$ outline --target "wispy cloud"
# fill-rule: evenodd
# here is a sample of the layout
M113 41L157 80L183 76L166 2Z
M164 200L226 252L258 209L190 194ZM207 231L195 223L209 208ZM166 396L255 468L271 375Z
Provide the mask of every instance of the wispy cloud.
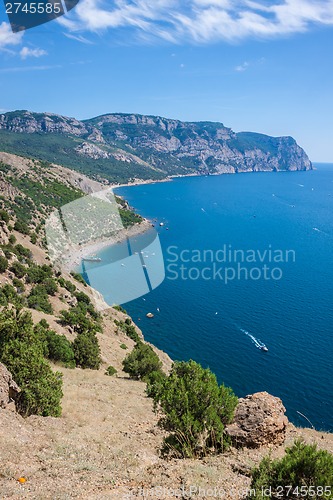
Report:
M153 37L176 43L187 41L198 43L216 42L220 40L234 41L252 37L270 38L307 31L314 24L333 25L333 0L271 0L267 2L263 0L158 0L112 0L81 0L77 7L71 13L68 17L59 19L60 23L72 33L83 30L98 32L108 29L114 29L128 28L141 38L145 40Z
M3 68L0 68L0 73L11 73L20 72L39 71L48 71L54 69L59 69L63 67L60 65L46 65L44 66L19 66Z
M235 71L238 72L243 72L245 71L249 68L250 64L249 63L245 61L245 62L235 67Z
M11 29L9 23L3 22L0 25L0 48L4 51L10 52L10 49L6 49L6 47L11 46L19 45L20 44L22 40L23 32L18 33L14 34Z
M36 48L32 49L28 47L24 46L20 51L20 57L23 59L28 59L26 58L31 57L38 58L47 55L47 53L44 49Z
M68 38L75 40L81 43L90 45L94 45L94 42L86 38L81 35L76 35L69 33L64 33L64 35Z

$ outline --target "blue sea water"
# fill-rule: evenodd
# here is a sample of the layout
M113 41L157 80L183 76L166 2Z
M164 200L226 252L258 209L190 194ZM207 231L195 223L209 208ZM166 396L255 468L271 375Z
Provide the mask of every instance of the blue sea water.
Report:
M289 419L298 425L307 426L308 422L299 412L306 416L317 429L333 431L333 343L333 165L318 164L316 170L308 172L257 173L246 174L180 178L169 182L122 188L116 190L143 216L156 221L165 261L166 278L160 286L145 296L123 305L143 331L146 339L165 351L175 360L194 359L215 372L220 382L232 387L238 396L260 391L267 391L283 400ZM265 263L270 268L266 273L271 279L258 278L260 272L252 271L255 279L245 279L245 272L227 283L217 275L214 279L206 279L212 268L213 262L192 262L207 249L223 259L223 255L214 253L223 249L260 251L265 262L244 263L249 273L253 267L261 269ZM258 349L249 334L269 347L268 353ZM289 250L289 262L274 262L272 256L284 255ZM217 267L237 267L237 262L225 263L214 262ZM172 263L182 250L184 259L191 262ZM180 273L180 263L187 268L182 277L175 279L175 272ZM192 279L206 267L205 278ZM147 312L154 312L154 319L146 319ZM275 276L274 280L270 273L275 268Z

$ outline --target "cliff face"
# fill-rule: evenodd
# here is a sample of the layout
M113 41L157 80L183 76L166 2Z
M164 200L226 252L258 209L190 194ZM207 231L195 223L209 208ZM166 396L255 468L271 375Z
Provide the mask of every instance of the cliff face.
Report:
M13 152L13 146L22 147L20 136L27 134L38 136L39 152L43 158L65 164L78 168L83 159L88 160L91 174L102 170L105 178L112 180L119 175L119 171L123 167L124 180L135 178L145 178L161 179L171 175L232 173L238 172L292 170L310 170L312 165L306 153L291 137L274 137L248 132L236 133L221 123L205 122L184 122L159 117L130 114L110 114L83 121L47 113L33 113L26 111L17 111L0 115L0 147ZM24 153L32 154L25 149Z

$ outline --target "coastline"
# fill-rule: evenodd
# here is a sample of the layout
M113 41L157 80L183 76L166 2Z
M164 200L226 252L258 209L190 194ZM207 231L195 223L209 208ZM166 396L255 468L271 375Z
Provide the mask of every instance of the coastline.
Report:
M135 224L129 228L123 229L116 234L112 236L96 240L80 246L73 247L64 258L64 262L62 264L63 269L67 272L73 271L80 263L83 258L94 254L108 247L124 241L128 237L136 236L144 233L152 227L152 222L144 218L142 222ZM170 182L178 178L216 176L231 174L232 175L244 173L253 173L253 171L246 171L242 172L229 172L206 174L208 175L193 173L176 175L157 180L155 179L148 179L144 180L140 179L136 179L132 182L121 184L113 184L104 188L103 191L114 191L119 188L158 183ZM282 170L279 172L289 172L289 170ZM269 173L273 171L263 171ZM119 196L123 198L121 195L116 195Z
M78 266L83 258L94 254L108 247L124 241L128 237L136 236L144 233L152 228L152 222L144 218L142 222L135 224L129 228L123 229L116 234L112 236L96 240L80 246L73 247L64 258L62 266L66 272L71 272ZM170 182L178 178L196 177L217 176L229 174L233 175L241 173L253 173L253 171L246 171L242 172L229 172L208 174L208 175L193 173L176 175L157 180L155 179L145 179L147 180L136 179L132 182L121 184L115 184L107 186L103 191L114 191L119 188L158 183ZM288 172L289 170L282 170L279 172ZM273 171L263 171L269 173ZM121 195L116 195L121 197Z
M281 169L276 171L274 170L241 170L235 171L217 172L205 174L194 173L170 175L162 179L136 179L132 182L125 183L121 184L112 184L106 187L106 189L114 190L118 188L124 187L128 187L140 185L170 182L178 178L197 177L201 177L243 174L258 173L279 173L292 172L290 173L299 172L310 172L313 170L317 170L313 163L311 169L299 170Z
M65 256L65 261L62 266L67 272L74 271L77 266L81 263L82 258L87 257L96 253L107 247L123 242L126 238L141 235L153 227L149 220L145 219L141 222L135 224L129 228L125 228L110 237L96 240L80 246L73 247L70 251L68 256Z

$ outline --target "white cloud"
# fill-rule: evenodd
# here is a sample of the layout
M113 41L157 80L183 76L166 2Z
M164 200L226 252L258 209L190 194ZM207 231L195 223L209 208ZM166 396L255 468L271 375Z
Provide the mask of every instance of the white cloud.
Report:
M11 29L9 23L3 22L0 25L0 49L4 49L8 46L14 46L20 44L22 39L23 33L24 32L16 33L14 34Z
M170 0L121 0L81 0L77 7L71 13L68 17L59 19L60 23L70 31L86 30L96 32L112 29L130 28L143 39L148 39L154 37L177 43L185 41L200 43L214 42L219 40L232 41L239 40L250 37L258 37L265 38L282 36L288 34L303 32L311 28L313 24L333 25L333 0L272 0L268 2L264 0Z
M31 57L38 58L48 54L47 53L44 49L37 48L33 49L32 49L28 47L24 46L20 51L20 55L22 59L28 59L26 58Z
M250 65L249 63L245 61L245 62L240 65L236 66L235 69L236 72L242 72L246 71L249 67Z
M12 73L21 72L40 71L47 71L55 69L60 69L63 67L60 65L48 65L46 66L22 66L10 67L0 68L0 73Z
M95 43L80 35L75 35L68 33L64 33L64 34L67 38L72 39L81 43L86 44L92 45Z

